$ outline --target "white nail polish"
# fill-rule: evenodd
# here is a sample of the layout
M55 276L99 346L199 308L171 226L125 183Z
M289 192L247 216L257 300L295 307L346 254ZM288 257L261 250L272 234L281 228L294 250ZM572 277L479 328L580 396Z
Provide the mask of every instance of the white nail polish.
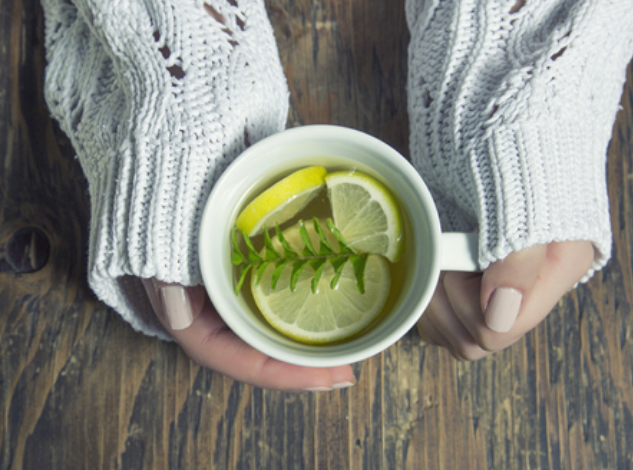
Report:
M510 288L497 288L493 293L485 313L485 317L486 325L491 329L497 332L504 333L510 331L515 322L520 310L522 301L522 294L517 290Z
M304 391L311 392L328 392L333 390L332 388L324 387L311 387L313 388L308 388L304 389Z
M174 285L172 286L165 286L160 288L160 295L164 312L172 330L180 330L189 327L193 321L193 314L189 296L185 289L181 286Z
M347 388L352 386L355 385L356 382L343 381L344 382L340 382L333 385L333 389L338 389Z

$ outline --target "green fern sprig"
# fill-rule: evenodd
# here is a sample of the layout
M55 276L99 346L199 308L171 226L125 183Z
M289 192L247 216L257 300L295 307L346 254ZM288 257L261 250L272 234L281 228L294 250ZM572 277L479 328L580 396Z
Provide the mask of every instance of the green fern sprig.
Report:
M335 250L328 241L322 228L317 219L313 218L314 229L319 237L319 246L317 250L314 246L303 221L299 221L299 230L304 246L300 254L293 250L284 237L278 225L274 229L283 250L282 254L274 247L267 228L264 229L264 248L263 257L255 249L248 235L241 231L247 248L247 254L242 253L237 238L237 227L233 232L232 264L240 267L238 281L235 288L236 295L240 291L249 271L254 270L256 286L260 283L266 268L272 264L275 266L271 281L271 286L274 290L284 269L288 266L292 268L290 284L290 288L294 293L299 277L307 265L315 272L311 284L311 289L314 294L324 269L328 262L332 265L335 273L330 284L330 288L336 288L346 262L351 261L358 289L361 294L365 293L364 277L368 254L358 252L347 244L339 230L335 226L330 218L327 227L337 239L339 244L339 252Z

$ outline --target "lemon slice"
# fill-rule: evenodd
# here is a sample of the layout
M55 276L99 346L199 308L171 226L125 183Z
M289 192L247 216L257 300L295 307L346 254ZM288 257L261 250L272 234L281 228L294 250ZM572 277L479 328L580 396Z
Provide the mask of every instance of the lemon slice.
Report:
M277 224L281 224L290 219L303 209L313 199L317 196L324 184L324 177L328 171L323 167L315 166L299 170L284 178L263 192L245 207L236 220L236 226L250 237L254 236L262 232L264 226L273 227Z
M290 290L292 263L285 267L274 290L270 287L275 266L271 264L265 270L259 284L256 284L256 275L251 275L251 288L255 302L266 319L275 329L298 341L315 344L330 342L347 338L359 332L370 324L381 312L387 299L391 284L388 263L382 256L369 255L365 270L365 294L359 292L352 264L348 261L345 265L337 286L332 290L330 283L334 275L334 270L328 261L325 266L315 293L311 289L311 284L315 271L307 264L301 273L294 292ZM303 246L298 226L292 226L282 233L294 251L301 253ZM319 247L319 238L310 222L306 227L314 247ZM326 228L324 232L332 248L338 249L338 241ZM284 252L276 236L271 242L279 252ZM326 222L320 221L322 227L326 227Z
M355 171L340 171L328 174L325 178L332 210L334 224L342 234L348 245L359 251L383 255L392 262L398 261L402 255L404 245L403 223L398 204L391 192L381 183L373 178L363 173Z

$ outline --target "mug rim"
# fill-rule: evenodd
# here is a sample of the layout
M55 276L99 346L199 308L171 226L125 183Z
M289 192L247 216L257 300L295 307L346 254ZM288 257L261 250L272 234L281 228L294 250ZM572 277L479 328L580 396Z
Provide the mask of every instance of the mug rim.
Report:
M198 248L200 268L205 288L218 313L232 330L244 341L268 356L293 364L315 367L335 366L354 363L375 355L395 343L413 327L430 301L438 279L440 270L441 230L436 208L429 191L421 177L408 160L389 145L366 133L349 128L331 125L310 125L285 130L261 140L247 149L228 166L216 182L205 204L200 223ZM296 348L273 335L260 331L257 326L245 321L240 314L229 314L235 310L235 301L228 296L237 297L224 280L218 277L217 270L224 272L226 260L230 258L230 247L227 252L221 247L227 244L215 232L214 227L232 226L241 203L235 199L241 197L235 192L229 195L230 204L234 205L233 210L221 208L221 221L216 218L218 204L227 205L225 194L232 183L242 175L249 175L249 168L262 163L265 156L277 149L304 141L332 141L348 143L358 149L370 147L388 167L394 167L394 173L401 174L408 180L406 190L418 198L427 215L425 219L434 248L431 252L425 283L426 289L412 302L414 311L403 315L404 321L384 332L378 328L380 335L377 339L376 328L363 337L371 340L369 345L356 351L344 347L324 345L313 347L288 339L292 343L298 343ZM241 183L250 188L262 176L254 176ZM288 156L284 163L290 164L304 158ZM417 288L413 286L407 292L407 297L414 297L409 291ZM346 160L341 155L332 158ZM217 239L218 247L210 242ZM227 277L233 282L232 272ZM418 273L418 267L413 267L414 272ZM221 268L214 267L217 262ZM314 347L320 352L315 354ZM396 188L395 193L402 193Z

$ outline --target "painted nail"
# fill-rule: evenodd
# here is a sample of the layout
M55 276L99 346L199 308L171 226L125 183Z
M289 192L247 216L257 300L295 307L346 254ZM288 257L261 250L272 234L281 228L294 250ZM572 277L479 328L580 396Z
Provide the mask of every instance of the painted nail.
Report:
M520 310L522 299L522 293L512 288L497 288L493 293L485 313L485 320L488 327L497 332L504 333L510 331L515 322Z
M189 327L193 321L193 314L189 296L185 289L181 286L172 285L174 286L165 286L160 288L160 295L164 312L172 330L180 330Z
M328 392L333 390L332 388L324 387L311 387L313 388L308 388L304 389L304 391L311 392Z
M355 385L356 382L343 381L335 384L333 386L334 389L341 389L350 387L354 385Z

